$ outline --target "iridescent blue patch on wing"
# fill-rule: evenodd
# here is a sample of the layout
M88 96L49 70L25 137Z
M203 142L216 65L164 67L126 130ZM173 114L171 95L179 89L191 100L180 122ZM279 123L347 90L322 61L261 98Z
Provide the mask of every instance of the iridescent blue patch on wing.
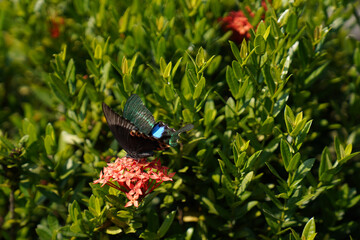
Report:
M162 134L164 133L165 127L166 126L159 126L159 124L158 124L156 125L155 125L153 129L151 131L151 135L156 138L161 138Z

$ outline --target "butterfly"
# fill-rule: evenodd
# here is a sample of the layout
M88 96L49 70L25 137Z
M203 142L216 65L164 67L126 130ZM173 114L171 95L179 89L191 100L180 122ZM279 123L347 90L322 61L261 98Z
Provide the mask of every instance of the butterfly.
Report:
M107 105L104 102L102 105L103 111L109 127L119 144L127 153L131 157L135 159L147 158L153 155L155 151L163 150L171 146L172 147L177 145L177 141L180 133L191 130L194 126L190 123L177 131L160 121L156 122L151 112L147 109L138 95L132 94L128 99L124 107L123 116L121 116L114 111Z

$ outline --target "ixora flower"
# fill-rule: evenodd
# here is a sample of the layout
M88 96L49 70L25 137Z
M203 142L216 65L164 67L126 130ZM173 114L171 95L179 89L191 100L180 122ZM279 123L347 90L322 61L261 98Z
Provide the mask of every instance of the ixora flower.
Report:
M222 28L225 32L230 30L233 32L231 38L234 42L239 43L241 43L243 39L249 39L250 35L249 31L253 26L249 23L248 19L242 11L233 11L229 12L228 16L218 19L221 23Z
M240 11L231 11L228 15L224 17L219 19L219 21L224 32L225 31L232 31L231 40L239 44L244 40L242 39L249 39L251 35L250 34L249 30L253 27L246 16L243 11L239 10ZM245 8L250 18L254 18L255 14L249 6L246 6ZM269 9L265 0L261 1L261 6L264 8L265 12ZM265 18L265 13L261 18L264 20ZM271 3L271 0L269 0L266 2Z
M65 22L63 17L55 17L51 19L50 18L50 22L49 31L52 38L58 38L60 36L61 30L60 31L62 24L63 26Z
M159 186L162 182L171 181L175 173L167 173L168 167L162 166L159 159L149 162L145 159L137 160L130 157L123 157L122 159L118 158L114 163L108 163L108 166L104 168L100 175L99 179L95 180L94 183L101 183L103 187L106 184L125 193L129 200L124 207L133 206L138 207L143 198Z

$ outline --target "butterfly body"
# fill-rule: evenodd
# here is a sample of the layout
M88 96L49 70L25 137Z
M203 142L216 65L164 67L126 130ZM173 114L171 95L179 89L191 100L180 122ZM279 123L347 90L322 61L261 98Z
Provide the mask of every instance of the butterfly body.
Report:
M156 123L152 114L143 104L139 96L133 94L127 101L124 108L123 116L121 116L104 103L102 105L104 114L110 129L121 147L126 151L129 156L136 159L145 158L153 155L155 151L163 150L171 146L176 146L179 133L192 129L193 125L190 124L177 131L160 121Z

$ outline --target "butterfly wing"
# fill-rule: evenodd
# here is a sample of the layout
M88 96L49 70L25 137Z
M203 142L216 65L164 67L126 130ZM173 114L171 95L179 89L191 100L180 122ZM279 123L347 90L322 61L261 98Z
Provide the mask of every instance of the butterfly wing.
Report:
M122 117L114 111L108 106L103 102L103 111L109 127L119 144L128 154L130 156L137 159L148 157L153 155L153 151L163 150L169 146L165 143L153 137L145 135L144 133L139 132L136 126L126 119Z
M147 135L149 135L151 131L156 123L154 118L151 112L146 108L141 99L138 95L134 94L130 96L125 105L123 113L124 118L128 119L131 122L137 127L139 131Z

